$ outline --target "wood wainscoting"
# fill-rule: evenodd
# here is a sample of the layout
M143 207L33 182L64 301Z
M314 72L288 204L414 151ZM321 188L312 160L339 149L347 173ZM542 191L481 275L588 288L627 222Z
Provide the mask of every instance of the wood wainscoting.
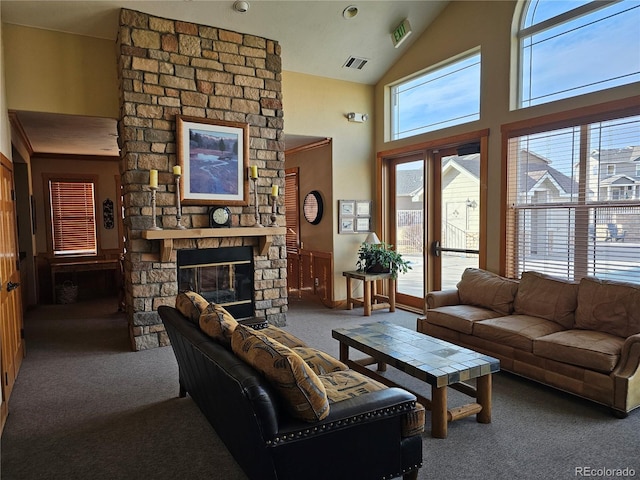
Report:
M324 305L334 308L333 296L333 268L332 253L328 252L314 251L301 249L296 252L289 252L287 256L288 268L288 291L290 297L295 296L301 297L302 295L309 294L315 295L321 300Z

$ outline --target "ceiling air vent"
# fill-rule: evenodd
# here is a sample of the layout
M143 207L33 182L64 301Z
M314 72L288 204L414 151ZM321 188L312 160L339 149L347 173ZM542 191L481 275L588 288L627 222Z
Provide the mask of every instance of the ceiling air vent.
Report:
M354 69L361 70L369 60L368 59L351 56L347 59L347 60L343 66L343 68L350 68Z

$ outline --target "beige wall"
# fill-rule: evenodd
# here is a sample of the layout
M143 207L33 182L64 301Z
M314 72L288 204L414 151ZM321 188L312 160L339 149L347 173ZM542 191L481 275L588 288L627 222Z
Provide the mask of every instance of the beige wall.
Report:
M450 3L429 27L386 74L375 87L375 145L378 152L485 128L490 128L489 144L488 191L487 207L489 214L487 229L487 268L494 271L499 269L499 213L501 205L500 191L501 167L501 140L500 129L502 124L632 96L638 93L638 84L621 87L521 110L510 111L510 84L512 80L511 47L512 23L516 2L510 1L456 1ZM385 142L384 120L388 85L416 72L435 65L479 46L482 52L481 117L479 121L393 142Z
M119 114L115 45L112 41L7 24L3 24L2 31L6 56L5 64L6 85L8 109L117 118Z
M0 153L4 154L7 158L11 159L10 125L8 118L8 113L5 76L5 61L3 33L4 29L0 17L0 120Z
M330 229L333 242L334 268L334 301L346 300L346 290L342 272L346 270L354 270L357 259L357 251L366 234L338 235L337 230L337 202L342 199L373 200L374 189L373 182L375 170L375 153L373 141L373 124L372 119L365 123L352 123L347 121L346 114L350 112L367 113L373 118L374 90L371 86L290 72L283 72L283 97L285 128L287 134L311 135L332 138L332 165L330 169L320 168L321 174L331 171L332 197L326 198L329 213L322 223L323 229Z

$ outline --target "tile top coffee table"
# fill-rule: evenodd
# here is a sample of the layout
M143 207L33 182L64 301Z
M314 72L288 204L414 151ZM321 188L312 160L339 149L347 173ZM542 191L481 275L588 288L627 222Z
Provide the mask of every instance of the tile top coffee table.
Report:
M448 422L475 414L479 423L491 423L491 375L500 369L499 360L463 347L388 322L384 321L331 330L332 336L340 342L340 360L353 369L369 376L389 386L399 385L365 366L378 363L378 371L384 371L387 364L431 385L431 400L414 392L420 403L431 410L432 425L431 433L434 438L446 438ZM476 399L475 402L459 407L447 409L447 387L453 388ZM349 360L349 346L371 356L367 359ZM473 378L477 378L475 387L462 382Z

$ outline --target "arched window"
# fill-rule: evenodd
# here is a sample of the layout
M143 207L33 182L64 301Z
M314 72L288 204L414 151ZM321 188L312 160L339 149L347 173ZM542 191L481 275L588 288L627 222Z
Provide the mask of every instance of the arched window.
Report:
M523 108L640 81L640 3L636 0L591 1L579 0L531 0L526 2L520 13L518 36L519 46L519 73L518 107Z

